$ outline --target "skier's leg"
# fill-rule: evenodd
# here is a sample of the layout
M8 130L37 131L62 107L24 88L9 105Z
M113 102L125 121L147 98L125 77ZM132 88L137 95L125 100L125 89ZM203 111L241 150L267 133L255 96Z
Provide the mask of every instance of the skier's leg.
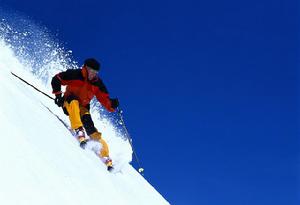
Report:
M108 170L110 170L113 168L112 163L112 161L109 156L109 149L107 144L105 140L103 138L102 140L102 135L95 127L93 121L89 112L87 108L81 107L80 106L81 119L83 123L85 129L87 133L93 141L94 140L100 142L101 146L101 150L99 150L99 156L104 163L106 164Z
M80 113L79 104L78 100L73 100L69 102L65 101L64 106L68 112L69 116L69 119L71 124L71 128L75 130L83 126L83 124L81 120Z
M74 99L69 102L70 101L65 101L64 106L66 109L69 115L69 119L71 124L71 128L75 130L75 133L78 140L80 144L80 147L85 148L86 143L85 134L83 128L83 124L81 120L80 113L79 101Z
M102 146L102 148L99 154L101 158L108 157L109 157L109 149L107 144L105 140L103 139L102 138L102 134L99 132L97 131L90 135L91 138L95 140L100 142Z
M101 158L110 156L109 155L109 149L107 143L102 139L102 135L95 127L92 119L90 113L86 112L82 112L80 113L84 113L81 118L84 125L84 127L87 133L90 137L92 139L101 143L102 147L102 148L99 154Z

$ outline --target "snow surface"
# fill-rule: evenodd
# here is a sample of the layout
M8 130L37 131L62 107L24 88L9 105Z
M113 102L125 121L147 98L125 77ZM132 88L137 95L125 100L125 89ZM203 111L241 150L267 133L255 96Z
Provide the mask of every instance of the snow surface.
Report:
M69 121L60 108L56 106L52 100L39 93L12 75L11 71L21 76L45 92L51 95L50 79L42 80L33 75L30 69L15 52L11 45L0 38L0 91L1 95L0 108L1 145L0 152L0 205L57 205L61 204L84 205L100 204L111 205L158 205L169 204L130 164L132 153L129 143L120 137L112 125L105 119L99 119L92 113L97 128L102 132L105 139L110 146L111 156L122 172L116 173L109 173L105 166L91 150L82 150L70 132L62 122L69 125ZM49 69L49 76L58 71Z

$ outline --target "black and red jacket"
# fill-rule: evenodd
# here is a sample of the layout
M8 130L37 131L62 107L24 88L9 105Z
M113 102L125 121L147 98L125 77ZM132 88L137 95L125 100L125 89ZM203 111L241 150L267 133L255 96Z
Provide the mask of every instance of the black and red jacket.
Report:
M64 98L66 99L70 96L75 96L79 102L81 106L88 107L91 100L95 96L102 105L109 111L113 112L114 110L111 105L111 101L109 97L109 94L106 88L101 79L97 77L91 81L88 80L88 75L87 70L84 66L82 69L69 69L64 72L61 72L54 76L51 83L52 84L53 94L58 94L62 93L61 90L61 85L67 85L66 90L64 94Z

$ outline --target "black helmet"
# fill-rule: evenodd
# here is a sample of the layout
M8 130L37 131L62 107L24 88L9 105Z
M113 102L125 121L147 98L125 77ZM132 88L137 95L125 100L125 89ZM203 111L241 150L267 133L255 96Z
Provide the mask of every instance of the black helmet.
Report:
M94 70L99 71L100 69L100 65L101 67L100 63L95 59L93 58L89 58L84 61L84 66L87 66L93 69Z

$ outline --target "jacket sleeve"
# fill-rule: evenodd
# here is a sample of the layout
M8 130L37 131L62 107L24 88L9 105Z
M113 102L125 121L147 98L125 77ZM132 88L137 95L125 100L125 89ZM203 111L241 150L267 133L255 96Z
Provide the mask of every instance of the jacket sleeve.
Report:
M109 95L109 94L105 86L101 80L100 78L96 85L97 86L97 90L95 94L97 99L102 105L103 106L110 112L114 112L115 110L113 107L112 109L111 102Z
M67 85L73 80L82 80L83 78L80 69L69 69L67 70L59 73L55 75L52 79L51 83L53 92L52 93L56 95L62 93L61 90L61 85Z
M51 82L52 88L52 93L56 95L59 94L63 93L61 91L62 80L60 76L61 73L59 73L57 74L53 77Z

